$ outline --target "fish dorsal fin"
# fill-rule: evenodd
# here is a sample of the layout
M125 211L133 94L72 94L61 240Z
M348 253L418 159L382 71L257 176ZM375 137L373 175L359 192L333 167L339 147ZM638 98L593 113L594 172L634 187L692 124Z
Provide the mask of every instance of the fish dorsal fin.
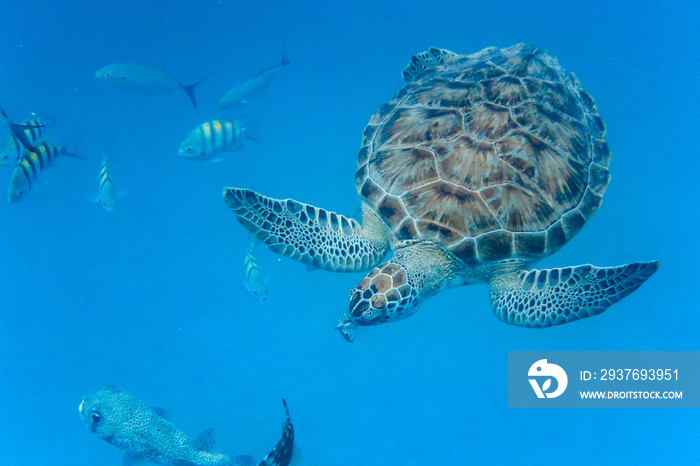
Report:
M216 441L216 435L215 430L211 428L207 428L200 433L196 440L197 447L201 450L209 452L214 448Z
M403 77L406 82L410 82L426 71L441 66L450 59L456 56L455 53L444 49L434 48L430 48L429 50L413 56L408 64L404 69L402 73Z
M170 415L168 411L162 408L155 407L154 410L157 415L167 420L170 420Z

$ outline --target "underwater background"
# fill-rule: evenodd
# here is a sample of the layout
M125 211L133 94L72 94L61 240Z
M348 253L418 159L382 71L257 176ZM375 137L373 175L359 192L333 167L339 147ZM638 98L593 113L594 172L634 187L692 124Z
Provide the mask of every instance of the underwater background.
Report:
M122 453L87 430L76 410L82 398L111 383L170 413L173 423L193 437L207 426L218 432L217 452L262 458L278 440L287 399L303 465L541 464L696 464L700 455L698 410L687 409L507 409L507 354L516 350L699 350L700 319L698 286L700 66L700 4L693 1L366 2L262 1L57 2L4 0L0 5L0 105L17 122L35 113L56 122L50 137L61 143L76 134L85 161L64 157L42 172L26 198L17 203L0 202L0 426L0 463L8 465L120 465ZM353 179L362 132L373 111L402 88L401 71L412 55L436 46L466 55L490 46L506 47L525 40L552 52L594 98L608 131L612 178L600 210L569 245L540 263L541 268L591 263L602 267L658 259L662 267L644 286L600 316L540 331L505 325L491 314L487 285L450 289L429 300L409 319L365 330L349 345L334 328L348 305L348 293L364 275L311 271L260 246L254 252L268 287L267 301L260 301L243 287L247 234L224 204L221 193L224 186L247 187L276 198L292 198L351 216L359 205ZM178 146L190 130L206 120L231 115L216 109L216 102L228 89L281 60L284 39L289 63L239 117L247 121L257 118L262 142L245 141L243 151L223 154L223 162L193 162L177 156ZM109 87L93 75L102 65L130 62L161 65L186 85L210 75L196 90L199 108L194 109L183 91L151 96ZM97 173L106 155L121 199L111 215L90 200L97 195ZM10 180L12 166L1 166L0 175Z

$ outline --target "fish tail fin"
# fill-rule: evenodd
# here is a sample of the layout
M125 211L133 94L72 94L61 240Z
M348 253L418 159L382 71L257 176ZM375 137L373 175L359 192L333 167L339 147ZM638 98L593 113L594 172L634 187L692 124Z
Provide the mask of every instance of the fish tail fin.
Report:
M185 85L181 84L183 89L190 99L194 107L197 108L197 104L195 94L195 88L201 83L210 77L212 73L208 74L208 75L194 83L189 85Z
M183 85L183 89L186 93L191 101L195 109L196 108L197 108L196 98L194 93L195 87L202 81L198 81L198 82L191 85Z
M24 132L25 129L41 127L45 126L42 124L34 124L30 125L22 124L17 124L12 122L9 117L4 110L0 106L0 119L6 123L10 129L13 136L18 141L29 151L33 150L32 143Z
M253 233L248 233L248 241L246 251L252 254L253 253L256 246L257 246L256 239L252 234Z
M83 160L87 158L86 154L81 151L77 147L82 139L87 128L88 127L84 127L75 134L67 141L60 147L60 154L74 158Z
M2 107L0 107L0 118L2 118L2 120L9 124L11 121L6 113Z
M106 163L111 160L112 149L113 149L115 139L115 135L111 134L109 141L107 145L107 151L106 155L104 155L103 159L103 163L107 164Z
M290 62L286 55L286 37L284 37L283 42L283 52L282 57L280 62L280 66L285 66L289 64Z
M243 137L244 137L255 142L261 142L261 138L258 131L258 125L259 117L255 117L255 118L248 126L243 129Z
M82 160L84 160L88 157L84 154L80 151L77 150L67 151L64 147L60 155L63 155L74 158Z

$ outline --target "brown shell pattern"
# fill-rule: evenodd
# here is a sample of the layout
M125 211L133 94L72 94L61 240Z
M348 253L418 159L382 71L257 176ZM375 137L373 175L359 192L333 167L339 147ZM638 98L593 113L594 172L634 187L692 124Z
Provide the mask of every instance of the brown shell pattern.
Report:
M593 99L582 90L574 75L562 69L554 56L529 44L519 44L505 49L487 48L473 55L452 57L419 75L405 86L393 99L376 110L364 132L356 176L357 192L385 219L399 239L435 238L468 264L510 258L535 259L555 252L577 233L599 206L609 180L607 167L611 156L605 140L605 127L597 112Z

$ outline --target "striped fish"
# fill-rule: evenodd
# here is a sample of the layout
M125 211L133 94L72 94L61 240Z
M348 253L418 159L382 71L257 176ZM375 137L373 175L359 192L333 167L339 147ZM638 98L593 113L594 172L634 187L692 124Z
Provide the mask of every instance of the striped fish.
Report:
M245 138L256 142L260 141L255 122L246 127L241 126L239 122L233 120L219 119L205 122L192 130L181 144L177 154L187 159L203 161L212 161L216 155L220 153L240 150L242 147L241 140Z
M244 265L246 278L245 285L247 290L256 296L262 301L266 300L267 287L254 255L253 255L255 244L254 239L251 234L248 244L246 254L244 258Z
M0 147L0 165L5 165L16 164L20 158L27 150L23 143L13 133L8 136L6 141ZM45 134L45 124L40 118L31 118L22 122L18 130L22 133L24 138L31 147L43 141Z
M8 197L10 202L16 202L20 200L30 191L32 184L37 178L38 174L45 168L51 165L59 155L65 155L77 158L83 158L69 152L65 146L56 146L43 142L34 148L26 152L20 159L14 169L12 174L8 191Z
M32 142L25 131L33 127L26 124L17 124L12 122L9 117L4 110L0 107L0 117L8 126L11 131L13 136L21 143L24 148L28 150L32 150ZM43 124L40 126L43 127Z
M117 201L117 195L116 190L107 162L107 158L105 157L101 165L98 178L99 182L99 188L97 201L101 204L104 209L110 213L114 211Z

